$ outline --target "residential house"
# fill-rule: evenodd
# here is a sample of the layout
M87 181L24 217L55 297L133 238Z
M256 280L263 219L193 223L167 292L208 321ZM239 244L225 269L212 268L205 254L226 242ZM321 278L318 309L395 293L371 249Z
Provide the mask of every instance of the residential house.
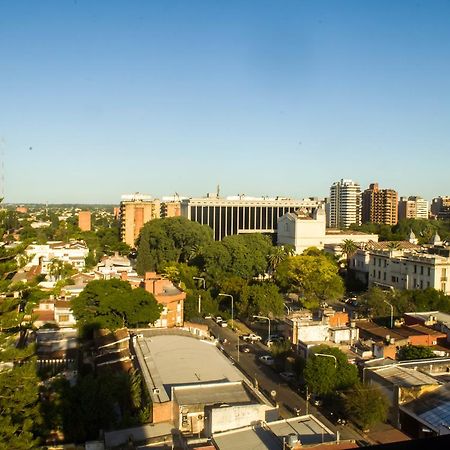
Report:
M184 319L183 314L186 294L175 286L170 280L166 279L154 272L146 272L145 275L144 280L141 285L147 292L153 294L158 303L162 305L163 307L160 318L154 324L155 327L178 327L183 326Z

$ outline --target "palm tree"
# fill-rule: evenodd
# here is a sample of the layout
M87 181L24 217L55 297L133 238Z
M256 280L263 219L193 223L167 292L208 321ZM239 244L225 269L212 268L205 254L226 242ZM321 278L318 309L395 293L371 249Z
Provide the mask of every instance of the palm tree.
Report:
M267 258L269 265L268 270L272 275L275 271L277 266L288 257L293 255L294 251L293 247L287 246L277 246L272 249Z
M340 245L343 256L345 253L346 259L346 264L347 270L348 270L351 257L354 255L359 247L358 246L353 240L349 239L345 239Z

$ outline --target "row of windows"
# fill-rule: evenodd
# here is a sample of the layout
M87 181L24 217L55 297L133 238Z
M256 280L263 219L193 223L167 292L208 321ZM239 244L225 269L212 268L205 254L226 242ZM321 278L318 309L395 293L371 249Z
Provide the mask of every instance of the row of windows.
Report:
M380 270L373 269L372 273L373 277L379 280L387 281L387 273L383 271L382 273ZM412 287L414 288L418 288L423 289L425 288L425 284L423 280L419 280L419 281L415 278L414 277ZM390 281L393 283L398 283L399 281L399 277L397 276L392 275ZM428 288L431 286L430 281L426 281L426 287Z
M277 230L277 219L288 212L294 212L297 208L293 207L247 206L190 206L190 219L204 225L209 225L214 231L215 240L219 240L228 235L238 234L242 230L253 230L258 231L271 230Z

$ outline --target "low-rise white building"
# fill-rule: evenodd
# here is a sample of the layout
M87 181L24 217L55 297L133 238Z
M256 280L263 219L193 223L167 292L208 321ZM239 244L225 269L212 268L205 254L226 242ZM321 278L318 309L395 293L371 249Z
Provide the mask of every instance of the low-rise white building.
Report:
M369 234L347 230L343 231L335 229L326 229L326 217L325 210L319 206L311 214L306 210L299 210L295 213L289 212L279 218L277 232L277 245L290 245L294 247L296 254L300 254L309 247L315 247L322 250L326 246L334 246L338 247L346 240L351 240L356 243L366 243L371 241L378 242L378 235L374 234Z
M437 254L432 254L424 252L397 250L369 250L369 286L379 286L383 288L402 289L408 289L406 290L433 288L441 291L450 296L450 282L447 280L450 275L450 257Z
M30 261L28 265L33 266L40 265L42 274L48 274L53 260L57 260L69 264L79 271L83 270L85 266L85 259L89 253L89 249L84 241L77 241L71 240L68 244L61 241L50 241L43 245L37 244L32 244L27 247L25 252Z

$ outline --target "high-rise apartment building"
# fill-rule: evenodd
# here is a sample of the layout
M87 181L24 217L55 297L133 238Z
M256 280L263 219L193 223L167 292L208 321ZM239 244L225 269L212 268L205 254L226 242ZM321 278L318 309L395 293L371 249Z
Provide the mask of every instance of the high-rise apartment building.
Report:
M439 219L450 219L450 196L441 196L433 199L431 205L431 211L434 216Z
M164 198L161 202L161 218L177 217L181 216L181 202L179 201L164 201Z
M341 180L332 184L330 191L329 206L326 208L329 213L327 219L327 226L330 228L347 228L353 224L361 225L361 192L360 185L351 180L345 179L341 179Z
M367 222L390 225L395 225L398 220L398 195L396 191L391 189L379 189L378 183L372 183L362 194L362 223L367 223Z
M428 201L418 196L412 196L408 197L401 197L398 204L398 220L406 219L410 218L417 219L428 219L429 215L429 205Z
M155 218L160 218L160 201L147 195L136 193L137 194L123 195L120 207L120 223L121 237L122 241L134 248L135 243L144 224Z
M79 227L81 231L91 231L91 212L89 211L80 211L78 215L78 227Z
M222 198L215 193L203 198L182 199L181 206L182 216L202 224L208 225L213 229L215 240L222 240L225 236L246 233L261 233L274 235L276 232L278 219L286 213L295 211L302 208L311 211L321 203L318 199L308 199L298 200L277 197L273 198L266 197L258 198L241 196Z

